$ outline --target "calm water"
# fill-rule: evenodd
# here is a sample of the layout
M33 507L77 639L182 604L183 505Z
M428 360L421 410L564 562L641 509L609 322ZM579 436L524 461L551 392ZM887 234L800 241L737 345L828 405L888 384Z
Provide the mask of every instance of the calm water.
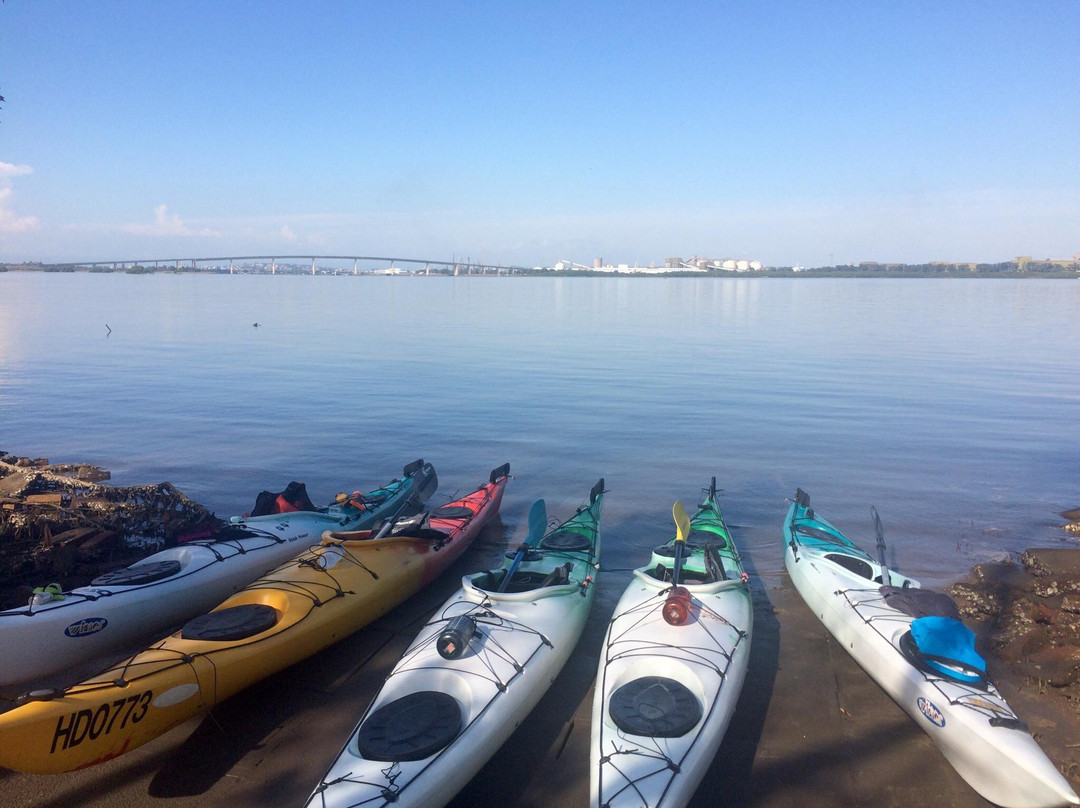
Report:
M869 504L879 507L897 569L931 583L951 582L974 563L1036 545L1069 544L1056 512L1080 503L1080 283L1073 281L431 278L42 274L0 273L0 450L108 467L119 485L170 481L223 516L249 510L258 491L302 479L317 502L327 502L336 491L375 487L417 456L432 460L440 474L439 500L483 482L490 468L510 460L514 476L503 505L504 537L522 536L530 502L544 496L553 515L568 515L600 475L607 479L601 600L613 606L631 567L645 561L648 547L668 537L673 499L695 502L712 474L724 489L724 510L760 583L774 585L782 568L780 525L796 485L809 491L819 512L872 551Z

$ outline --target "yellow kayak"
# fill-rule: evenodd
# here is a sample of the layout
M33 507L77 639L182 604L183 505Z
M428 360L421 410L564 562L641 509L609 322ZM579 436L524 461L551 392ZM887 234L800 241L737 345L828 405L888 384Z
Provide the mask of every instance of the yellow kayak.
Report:
M458 558L498 509L509 473L509 464L492 471L489 482L469 495L423 514L398 521L389 531L325 532L320 543L224 601L213 611L186 623L183 629L130 658L60 694L41 693L47 700L32 700L0 716L0 766L29 773L59 773L84 768L115 758L200 714L248 686L348 636L392 609L440 574Z

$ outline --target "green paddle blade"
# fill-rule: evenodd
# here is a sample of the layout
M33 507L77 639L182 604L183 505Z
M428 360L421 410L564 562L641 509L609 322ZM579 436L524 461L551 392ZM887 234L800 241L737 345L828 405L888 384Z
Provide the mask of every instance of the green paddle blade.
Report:
M547 527L547 517L545 500L539 499L533 505L530 510L528 520L528 536L526 542L530 547L535 547L545 534Z
M690 531L690 519L682 502L677 500L673 506L673 515L677 531L676 541L685 543Z

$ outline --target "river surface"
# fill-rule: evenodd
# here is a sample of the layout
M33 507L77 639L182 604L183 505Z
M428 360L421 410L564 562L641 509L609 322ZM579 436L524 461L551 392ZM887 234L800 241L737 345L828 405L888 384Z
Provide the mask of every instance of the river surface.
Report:
M317 505L339 492L377 487L418 456L433 462L441 478L436 503L473 488L505 460L513 469L495 542L523 539L529 505L542 496L552 516L567 517L601 475L606 480L600 601L612 608L633 566L647 563L649 548L671 537L673 500L694 504L715 474L728 521L758 585L775 585L782 569L781 524L796 486L808 491L818 512L873 553L872 504L881 512L893 567L933 585L961 578L973 564L1035 546L1070 545L1058 511L1080 506L1080 283L1070 280L524 278L69 274L0 272L0 450L109 468L116 484L172 483L222 516L250 511L258 492L303 480Z

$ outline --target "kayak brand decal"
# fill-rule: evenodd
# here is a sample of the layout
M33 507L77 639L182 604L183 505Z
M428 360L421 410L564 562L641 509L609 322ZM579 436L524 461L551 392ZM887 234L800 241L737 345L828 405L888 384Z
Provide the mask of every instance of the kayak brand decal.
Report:
M159 708L164 708L178 704L188 699L199 691L199 685L194 683L186 683L174 687L162 693L152 701L152 706Z
M929 721L939 727L944 727L946 722L945 718L939 709L932 702L920 696L917 700L917 707Z
M92 741L117 729L123 729L129 724L136 724L144 718L154 694L151 690L142 693L102 704L95 710L83 709L69 714L58 719L50 753L54 755L62 738L61 751L78 745L88 738Z
M72 638L91 635L99 632L105 629L108 624L108 619L101 617L86 618L71 624L65 628L65 635Z

